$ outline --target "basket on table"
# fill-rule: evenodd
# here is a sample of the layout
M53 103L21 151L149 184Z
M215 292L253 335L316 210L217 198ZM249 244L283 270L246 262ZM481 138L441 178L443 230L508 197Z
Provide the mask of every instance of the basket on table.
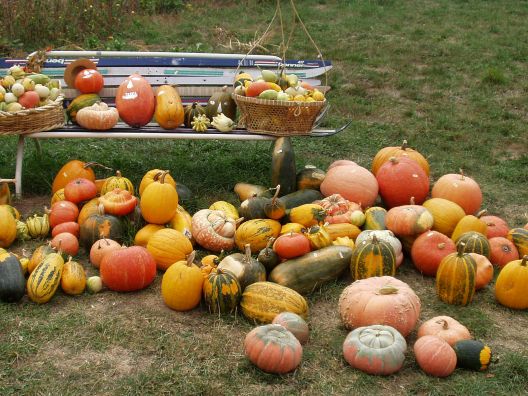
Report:
M317 117L326 104L326 100L322 101L307 102L293 101L282 101L263 99L232 94L241 114L239 122L239 126L244 127L250 132L278 136L285 136L308 135L312 130Z
M36 132L47 131L61 127L65 124L65 118L63 106L63 96L59 95L54 101L46 105L35 108L22 110L15 112L10 112L0 111L0 135L16 135L27 134Z

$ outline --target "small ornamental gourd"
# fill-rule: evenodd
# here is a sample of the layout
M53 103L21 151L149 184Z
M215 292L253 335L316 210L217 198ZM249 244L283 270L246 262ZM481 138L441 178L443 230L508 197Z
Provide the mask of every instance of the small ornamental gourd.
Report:
M452 253L443 258L438 268L436 276L436 290L438 295L441 300L449 304L460 305L466 305L470 303L473 297L475 291L476 263L469 253L464 253L463 248L464 244L459 244L457 253Z
M396 258L394 249L390 244L382 240L378 240L375 234L372 239L366 240L356 245L352 253L350 264L350 269L353 280L363 279L375 276L394 276L396 267Z
M257 257L258 261L262 263L266 269L267 272L271 272L280 262L280 258L278 254L274 251L272 247L275 241L275 238L270 238L266 247L262 249L259 253Z
M197 116L195 116L191 122L192 128L194 131L199 132L203 132L207 131L207 130L210 125L210 121L208 117L204 114Z
M446 341L450 346L454 346L457 341L471 339L472 337L468 329L454 318L447 316L438 316L432 318L421 324L419 328L418 327L417 338L419 338L428 335L436 336Z
M101 196L105 195L108 192L113 190L117 188L128 191L132 196L134 193L134 187L131 181L127 178L123 176L118 169L115 176L108 177L103 184L100 193Z
M61 288L66 294L73 295L83 294L86 286L86 275L83 267L79 262L73 261L71 255L68 260L64 265L62 274L61 279Z
M165 178L169 171L164 171L159 178L150 184L143 190L140 201L141 214L148 223L157 224L164 224L169 222L177 211L178 205L178 194L175 187L170 184L165 182Z
M193 251L186 259L177 262L169 267L163 276L161 286L161 294L166 305L177 311L185 311L193 309L200 303L204 279L199 267L194 264L195 252Z
M404 337L394 328L390 326L378 325L366 326L356 328L348 334L343 344L343 354L345 359L351 366L369 374L378 375L389 375L398 372L403 365L407 344Z
M413 348L416 360L421 369L426 373L432 376L439 377L447 377L455 370L457 363L457 355L451 346L444 339L431 335L427 335L418 339L415 343Z
M292 333L282 326L277 324L270 324L257 327L247 334L244 341L245 354L250 361L260 369L268 373L279 374L284 374L296 369L301 362L302 354L302 346Z
M292 333L299 341L303 345L308 341L309 337L309 327L305 320L297 314L290 312L283 312L277 315L276 315L271 324L278 324L284 327Z
M104 102L97 102L92 105L81 108L75 115L75 122L85 129L92 131L105 131L114 127L117 123L119 119L119 113L116 107L110 107Z
M457 367L478 371L485 371L491 362L492 354L491 348L482 342L477 340L462 340L455 343L453 347L457 358Z
M192 121L195 119L193 118L201 115L205 115L205 108L195 101L194 103L187 105L184 110L184 123L185 127L190 128L192 127Z
M49 234L50 226L48 214L40 216L36 214L26 219L26 223L28 230L29 235L33 238L45 238ZM15 234L16 236L16 229Z
M395 278L388 276L373 277L356 281L344 289L339 299L339 312L343 323L347 329L376 324L381 324L391 326L398 330L405 338L413 330L420 314L421 303L419 298L407 284Z
M219 269L211 272L203 282L203 291L204 301L210 313L221 314L231 313L236 310L242 294L242 289L235 275L227 271Z
M528 255L525 255L522 259L513 261L507 264L503 267L498 276L495 285L495 297L499 303L509 308L516 309L528 309L528 293L525 292L528 284Z

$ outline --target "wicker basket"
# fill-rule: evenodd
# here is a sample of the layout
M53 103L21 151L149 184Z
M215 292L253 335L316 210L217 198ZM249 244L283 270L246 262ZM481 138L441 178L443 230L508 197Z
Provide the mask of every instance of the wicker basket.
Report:
M62 127L65 123L65 118L63 106L63 96L59 95L52 103L36 108L18 111L13 113L0 111L0 135L18 135L51 130L57 128Z
M325 105L327 101L305 102L281 101L261 99L233 94L232 95L241 113L239 122L239 126L244 127L250 132L278 136L285 136L308 135L312 130L317 117Z

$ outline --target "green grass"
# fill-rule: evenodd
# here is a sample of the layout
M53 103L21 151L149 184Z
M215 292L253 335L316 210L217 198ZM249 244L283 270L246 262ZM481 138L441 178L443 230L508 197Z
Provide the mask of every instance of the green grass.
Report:
M445 380L428 377L419 370L409 347L403 371L387 378L371 377L350 368L342 358L341 346L347 332L340 323L336 305L347 278L326 286L309 297L311 336L300 368L294 373L280 377L264 374L252 366L243 356L243 337L253 326L242 317L217 318L200 309L179 314L165 307L160 296L161 273L147 290L130 294L104 293L71 298L60 293L48 304L40 307L24 299L19 305L0 304L0 393L5 394L75 394L91 392L98 394L387 394L523 394L528 380L527 334L528 314L507 309L494 302L493 285L475 296L475 301L465 308L446 305L436 298L433 279L420 277L408 261L396 276L410 284L422 300L421 320L447 313L464 323L476 337L489 343L498 359L486 374L459 370ZM524 40L528 3L510 0L497 3L482 0L372 1L298 0L298 9L324 56L335 64L329 75L331 111L326 125L337 126L352 118L352 126L337 136L323 139L293 138L298 168L310 163L325 169L335 159L351 159L368 168L375 153L384 146L399 144L404 139L430 159L432 181L461 169L480 183L488 212L502 216L513 226L525 225L528 208L528 134L525 129L528 115L528 44ZM49 195L52 178L65 161L75 158L99 162L121 171L137 184L148 168L170 169L175 178L193 191L193 197L183 205L192 213L221 198L237 203L232 187L239 181L270 185L271 144L267 142L42 140L42 154L28 141L24 165L24 201L16 203L28 211L42 209L29 206L28 202L48 202L35 196ZM175 15L136 15L129 27L110 39L94 36L89 49L144 49L190 51L245 52L247 47L235 47L233 43L254 41L255 29L261 34L273 14L273 1L222 1L214 9L202 1L190 2ZM0 177L14 176L16 137L0 137ZM288 58L315 58L316 52L297 25ZM277 30L266 46L273 52L281 38ZM292 20L284 4L285 20ZM415 336L413 332L407 341L411 347ZM35 50L29 42L23 49ZM109 174L97 170L99 178Z

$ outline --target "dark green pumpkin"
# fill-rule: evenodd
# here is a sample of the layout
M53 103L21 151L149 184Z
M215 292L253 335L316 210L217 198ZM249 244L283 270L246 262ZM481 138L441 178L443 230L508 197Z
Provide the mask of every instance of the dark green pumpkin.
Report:
M242 296L242 289L235 275L226 270L218 269L210 273L204 281L203 287L204 301L210 313L230 313L235 311Z
M79 240L81 245L88 251L95 242L103 237L105 238L114 240L121 243L123 238L123 226L121 220L116 216L98 213L89 216L80 227L80 236Z
M222 113L229 118L234 121L236 117L236 111L237 107L235 102L228 91L228 87L224 86L220 91L213 93L211 97L210 97L206 106L205 112L207 116L210 120L214 117L221 113Z
M189 128L193 128L191 123L195 117L200 115L205 114L205 108L198 103L196 102L186 106L184 110L184 123L185 127Z
M455 343L454 347L453 347L457 356L457 367L459 367L477 371L482 371L487 369L491 361L492 353L490 348L480 341L476 340L460 340Z
M368 239L356 245L353 251L350 263L351 276L355 280L363 279L375 276L394 276L396 267L396 258L394 248L387 242L380 240L374 235L372 239Z
M256 259L263 264L266 269L268 273L274 269L280 262L280 258L277 254L272 248L275 238L273 237L269 239L267 246L260 251Z
M22 268L19 259L13 254L5 251L5 252L0 253L0 301L9 302L17 302L25 295L26 282Z
M457 240L456 243L457 248L463 243L462 251L465 253L476 253L484 256L490 259L490 254L491 248L488 240L485 235L475 231L471 231L462 234Z
M249 198L242 202L238 210L240 217L244 217L245 220L258 219L266 218L266 214L263 208L271 201L270 198L258 196L254 196Z
M314 202L314 201L324 199L320 191L312 189L303 189L284 195L280 198L286 209L290 209L304 204L308 204Z
M442 259L438 268L436 275L436 286L437 294L441 300L449 304L458 305L466 305L470 303L473 297L475 291L476 269L476 262L469 253L464 253L463 246L459 244L457 252L449 254Z
M303 169L298 172L296 178L296 184L297 190L307 189L311 189L318 190L320 186L326 175L324 171L312 165L306 165Z
M279 137L274 144L272 154L272 165L271 186L281 185L280 195L285 195L294 192L296 189L296 172L295 157L292 143L290 137Z

